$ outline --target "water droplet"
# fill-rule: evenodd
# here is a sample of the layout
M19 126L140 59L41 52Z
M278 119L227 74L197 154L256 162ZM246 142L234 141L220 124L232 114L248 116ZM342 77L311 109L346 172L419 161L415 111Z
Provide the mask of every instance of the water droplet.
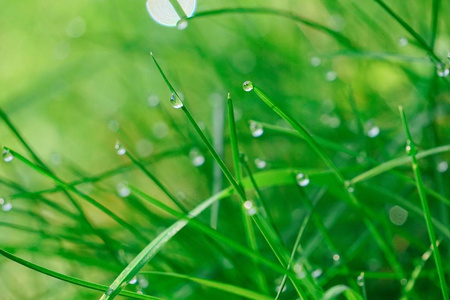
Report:
M119 196L122 197L128 197L130 195L131 191L127 183L125 182L121 182L117 184L116 188Z
M413 141L408 140L407 139L406 144L405 150L407 154L411 156L416 154L416 150L413 143L411 142Z
M340 126L341 122L341 120L336 116L335 115L323 114L322 116L321 114L320 121L324 124L329 126L332 128L337 128Z
M179 20L176 25L177 29L182 30L186 29L188 27L188 23L187 19L183 18Z
M137 277L136 276L132 278L129 282L129 284L133 285L137 283L138 281Z
M437 167L437 171L441 173L443 173L447 171L449 166L447 161L442 161L438 163Z
M404 286L407 284L408 280L405 278L404 278L400 280L400 284Z
M338 262L340 259L340 255L338 254L334 254L333 256L333 260L336 262Z
M400 37L402 38L399 38L398 43L400 47L404 47L408 45L408 39L404 37Z
M116 151L118 155L124 155L127 151L121 144L119 141L117 141L114 148L115 148Z
M172 5L169 0L148 0L146 4L148 12L154 21L164 26L172 27L177 26L177 23L184 17L188 17L192 16L195 10L197 1L195 0L177 0L184 14L180 16Z
M389 212L389 216L392 223L398 226L399 226L403 225L406 221L408 217L408 211L399 206L395 206L391 208Z
M357 284L362 287L363 286L365 285L364 274L364 272L361 272L359 276L357 278Z
M378 126L374 126L368 130L367 135L368 137L373 138L374 138L379 135L380 131L380 128Z
M315 56L311 58L310 61L311 66L316 67L320 66L321 64L321 59L319 57Z
M281 291L281 292L280 291L281 287L281 285L277 285L275 290L276 290L277 293L282 293L284 293L287 289L286 285L284 285L282 290Z
M432 250L429 250L427 251L423 254L421 258L422 258L423 261L427 261L431 255L432 254Z
M10 162L12 161L14 157L12 153L9 150L5 149L4 149L2 155L4 161L6 162Z
M255 164L258 169L264 169L267 165L266 161L262 160L263 159L256 158L254 161Z
M447 77L450 73L450 67L448 63L439 62L438 64L437 62L436 69L437 75L440 77Z
M313 271L312 271L311 275L313 278L317 278L321 276L323 272L322 269L317 269Z
M296 176L296 180L298 185L302 187L303 187L307 186L310 182L310 180L308 176L302 173L298 173Z
M254 137L259 137L263 135L264 131L262 124L259 123L254 121L250 121L249 123L249 127L252 135Z
M172 106L173 107L177 109L183 107L183 104L179 96L174 93L172 93L170 99L170 103Z
M253 83L250 81L245 81L243 84L243 90L247 92L249 92L253 90Z
M149 282L148 281L145 277L141 276L138 276L138 282L141 288L145 288L144 289L148 287L149 286Z
M254 206L253 202L248 200L244 202L243 205L249 215L253 215L256 214L256 208Z
M190 158L193 165L193 166L197 167L202 166L205 162L205 158L201 153L198 148L194 148L190 150L189 155Z
M335 79L336 81L337 76L336 72L332 71L328 71L325 76L326 80L330 82L334 81Z
M5 211L6 212L11 210L12 208L12 204L4 199L5 198L0 198L0 204L2 211Z
M353 193L355 190L351 182L349 181L345 181L345 187L347 188L348 192Z
M152 95L148 97L147 102L148 106L151 107L157 107L159 105L160 101L159 97L156 95Z

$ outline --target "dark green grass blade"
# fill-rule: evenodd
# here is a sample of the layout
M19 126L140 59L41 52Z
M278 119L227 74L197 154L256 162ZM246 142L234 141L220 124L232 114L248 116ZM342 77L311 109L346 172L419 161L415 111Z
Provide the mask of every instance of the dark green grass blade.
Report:
M69 283L90 289L94 290L103 291L107 291L108 287L104 285L94 283L82 280L81 279L65 275L51 270L35 264L20 258L0 248L0 254L9 259L13 261L26 267L46 275ZM145 295L127 291L123 291L119 294L134 299L162 299L156 297Z
M256 95L278 115L292 126L324 162L328 168L332 171L332 173L345 193L346 197L355 208L363 212L361 204L354 194L348 190L348 183L344 178L342 174L323 149L306 129L298 122L289 116L282 110L259 88L250 82L250 84ZM363 218L364 223L371 232L377 244L384 253L385 256L391 266L398 274L400 279L404 277L404 273L401 265L393 254L394 253L383 238L379 231L370 219L366 215Z
M232 154L234 166L235 176L237 182L243 190L242 181L242 172L239 155L240 157L236 128L235 124L234 109L233 101L229 93L228 94L227 99L228 117L230 137L230 142L232 150ZM251 218L248 214L244 206L240 206L241 210L244 227L244 231L246 235L247 242L249 246L253 251L258 252L258 247L254 229ZM258 285L260 290L267 294L268 292L267 282L264 274L258 266L256 261L254 261L254 272L256 277L256 281Z
M184 104L181 108L190 123L201 139L216 162L220 167L223 173L235 190L243 203L247 200L246 197L245 192L233 177L231 173L210 142L200 128L187 107ZM282 266L286 267L289 256L277 233L271 225L267 221L267 220L257 213L251 216L253 220L265 239ZM177 94L173 87L168 80L152 53L153 60L172 93ZM305 281L305 284L311 294L320 293L320 290L314 288L314 283ZM300 297L303 298L303 292L297 282L294 278L290 278Z
M441 258L440 253L437 247L437 242L431 215L422 179L421 174L416 156L416 147L412 139L411 133L410 133L405 114L403 107L400 106L399 108L404 128L406 133L407 141L407 152L411 158L411 164L415 179L417 188L422 205L427 229L432 249L440 284L441 292L442 290L443 299L449 299L448 291L448 287L446 283L445 277L444 270Z
M255 299L268 300L272 298L262 294L240 287L234 285L228 284L206 279L199 278L181 274L173 273L158 272L148 271L144 271L139 274L146 275L169 277L183 279L190 281L195 282L201 285L201 286L215 289L232 294L250 299Z
M133 226L118 216L113 212L94 199L76 189L76 188L69 185L57 177L47 170L31 162L27 159L18 153L10 149L5 147L5 150L10 152L13 156L27 165L39 173L53 180L57 184L63 188L69 190L96 207L112 219L132 233L143 242L147 242L148 239L138 230Z

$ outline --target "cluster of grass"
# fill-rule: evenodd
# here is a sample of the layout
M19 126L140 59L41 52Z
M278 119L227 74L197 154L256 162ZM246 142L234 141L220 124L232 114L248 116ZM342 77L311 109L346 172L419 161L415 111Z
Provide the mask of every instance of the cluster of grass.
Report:
M297 1L287 0L264 3L248 0L237 3L226 1L199 1L196 13L184 21L189 25L183 30L159 26L150 19L143 4L108 1L63 3L42 11L39 4L5 3L0 17L8 22L0 36L7 46L0 53L11 58L0 66L0 79L6 87L0 111L3 160L0 169L0 299L9 299L232 299L448 299L450 250L448 165L450 146L449 19L450 3L438 0L413 2L404 7L402 1ZM34 20L42 22L30 33Z

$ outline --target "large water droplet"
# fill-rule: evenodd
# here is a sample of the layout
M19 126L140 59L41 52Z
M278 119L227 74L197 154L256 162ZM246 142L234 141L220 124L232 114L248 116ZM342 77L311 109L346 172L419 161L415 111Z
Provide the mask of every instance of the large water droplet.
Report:
M119 141L117 141L114 147L118 155L123 155L127 152L125 148L123 147Z
M5 198L0 198L0 204L2 211L10 211L12 208L12 204L4 199Z
M192 16L195 10L197 1L195 0L176 0L179 4L179 6L182 10L182 12L177 12L177 11L171 3L173 1L165 0L148 0L146 4L148 12L152 18L158 23L165 26L171 27L175 27L179 21L183 18ZM179 13L182 15L180 17Z
M438 64L437 62L436 69L437 75L440 77L447 77L450 73L450 67L448 63L439 62Z
M172 106L173 107L177 109L183 107L183 104L179 96L174 93L173 93L171 94L170 103Z
M194 148L190 150L189 155L190 158L193 165L193 166L198 167L204 164L205 162L205 158L197 148Z
M253 90L253 83L250 81L245 81L243 84L243 90L247 92L249 92Z
M188 27L188 23L187 19L183 18L179 20L176 25L177 29L182 30L186 29Z
M262 136L264 132L262 124L259 123L254 121L250 121L249 123L249 127L252 135L254 137L258 137Z
M2 155L4 161L6 162L10 162L12 161L14 157L12 153L9 150L5 149L4 149Z
M296 180L298 185L302 187L303 187L307 186L310 182L310 180L308 176L302 173L298 173L296 176Z

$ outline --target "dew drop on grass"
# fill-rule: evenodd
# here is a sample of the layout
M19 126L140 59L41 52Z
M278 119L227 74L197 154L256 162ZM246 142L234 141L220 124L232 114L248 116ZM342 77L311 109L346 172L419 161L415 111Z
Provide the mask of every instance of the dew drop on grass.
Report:
M408 141L407 139L406 144L405 150L408 155L414 155L415 153L415 151L413 151L413 145L411 141L409 139Z
M0 198L0 204L2 211L5 211L6 212L11 210L12 209L12 205L11 203L6 201L4 198Z
M436 69L437 75L440 77L447 77L450 73L450 65L447 63L439 62L438 64L437 62Z
M202 166L205 162L205 158L199 150L198 148L192 148L189 153L189 156L191 160L193 166L197 167Z
M243 84L243 90L247 92L249 92L253 90L253 83L250 81L245 81Z
M172 106L173 107L177 109L183 107L183 104L179 96L174 93L172 93L170 99L170 103Z
M262 124L259 123L254 121L250 121L249 124L249 128L253 137L259 137L263 135L264 131Z
M313 278L317 278L321 276L323 272L323 270L321 269L317 269L313 271L312 271L311 275Z
M340 255L338 254L334 254L333 257L332 257L335 262L339 262L340 260Z
M137 277L136 276L132 278L129 282L129 284L133 285L137 283L138 281Z
M404 286L408 283L408 280L405 278L404 278L400 280L400 284Z
M354 187L351 183L350 181L345 181L345 186L347 189L349 193L353 193L355 191Z
M194 13L196 7L197 1L195 0L148 0L146 4L147 9L150 16L158 23L164 26L173 27L177 26L181 19L188 17L191 17ZM171 2L174 2L177 1L182 11L177 11Z
M183 18L181 19L177 22L176 26L178 30L183 30L187 28L188 27L188 23L187 19Z
M380 128L378 126L374 126L368 130L367 135L368 137L373 138L374 138L379 135L380 131Z
M325 76L326 80L330 82L334 81L335 79L336 81L337 76L336 72L332 71L328 71Z
M128 197L130 195L131 191L127 183L123 182L121 182L117 184L116 188L119 196L122 197Z
M306 187L310 182L310 180L308 176L302 173L298 173L296 176L296 180L298 185L301 187Z
M357 284L362 287L363 286L365 285L364 278L364 272L361 272L359 276L357 278Z
M437 166L437 170L439 173L443 173L447 171L449 166L447 161L442 161L440 162L439 162Z
M119 141L117 141L114 147L118 155L123 155L127 152L125 148L123 147Z
M10 162L12 161L14 157L12 153L9 150L5 149L4 149L2 155L4 161L6 162Z
M244 202L243 205L249 215L254 215L256 212L256 208L254 206L253 202L248 200Z
M259 169L264 169L267 165L266 161L265 161L261 159L257 158L254 160L255 166Z

